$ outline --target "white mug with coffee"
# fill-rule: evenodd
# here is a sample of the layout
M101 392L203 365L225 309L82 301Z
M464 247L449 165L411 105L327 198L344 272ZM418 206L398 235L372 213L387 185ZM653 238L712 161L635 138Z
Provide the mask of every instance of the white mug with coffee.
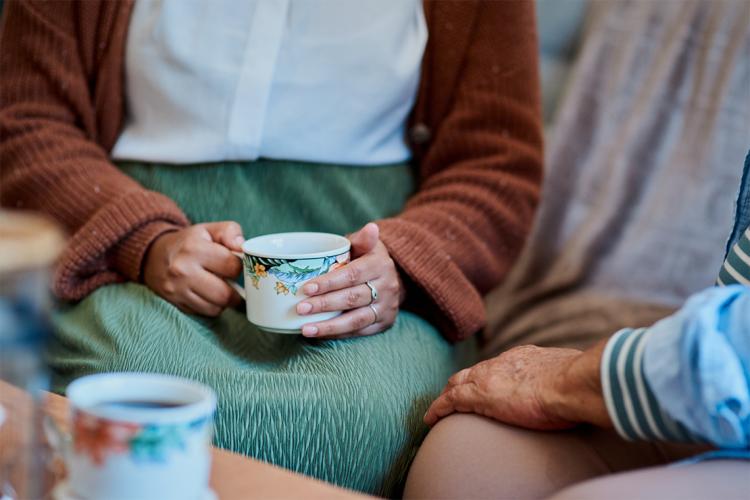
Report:
M248 320L261 329L276 333L299 334L304 324L331 319L342 312L327 312L303 316L297 315L296 306L305 297L300 288L309 280L349 264L351 243L347 238L334 234L310 232L292 232L264 235L249 239L242 246L243 252L235 254L242 259L244 268L244 289L235 283L233 285L245 300Z
M211 389L199 383L173 376L139 373L108 373L83 377L71 383L66 392L71 406L71 433L67 436L48 426L53 443L61 450L68 472L67 479L54 490L53 498L84 500L154 500L183 499L203 500L215 498L208 485L210 469L213 416L216 406L216 396Z

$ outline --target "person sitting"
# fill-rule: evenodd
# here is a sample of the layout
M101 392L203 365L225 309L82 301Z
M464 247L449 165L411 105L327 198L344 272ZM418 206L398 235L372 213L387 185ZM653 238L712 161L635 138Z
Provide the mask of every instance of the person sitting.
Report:
M542 205L528 244L506 281L487 299L489 321L483 354L487 360L515 346L565 347L583 351L626 327L647 327L677 311L695 293L712 284L723 261L727 226L747 149L750 112L746 81L746 49L750 44L750 25L741 20L750 16L750 5L741 1L681 3L680 9L660 2L592 2L579 54L551 132ZM406 497L459 498L543 498L571 485L608 474L664 464L699 454L711 445L651 440L627 441L611 429L582 425L566 431L539 432L504 424L478 414L456 412L433 425L415 460L406 486ZM519 354L508 359L531 384L538 380ZM646 492L618 486L598 497L647 496ZM546 364L534 363L539 370L556 370L551 354ZM679 469L658 467L653 472L660 477ZM732 463L723 468L743 470L742 463ZM654 489L669 498L680 494ZM648 479L645 470L638 479Z
M471 343L457 350L450 343L473 336L486 322L482 296L504 278L529 232L539 194L542 170L542 139L533 1L492 2L397 0L256 1L10 1L6 3L0 40L0 198L4 206L46 212L66 227L72 237L57 269L53 290L66 303L54 317L55 334L48 357L57 392L78 375L110 371L164 372L196 379L214 387L219 397L215 442L221 446L357 490L388 495L399 490L408 464L425 432L420 414L471 352ZM234 307L240 299L225 281L241 272L233 253L246 236L299 230L350 233L354 260L346 267L307 284L296 308L299 315L342 310L338 318L304 325L303 336L274 335L257 330Z
M440 419L455 412L472 412L501 422L535 430L560 430L583 424L615 429L624 440L653 440L709 444L718 449L691 458L684 467L657 466L582 482L551 497L557 499L636 498L739 498L747 494L750 483L750 285L750 155L748 151L735 226L730 239L729 250L716 282L719 286L694 294L679 311L647 328L626 328L588 350L520 346L454 375L425 415L426 424L435 425ZM529 455L506 454L514 444L497 441L509 460L529 460ZM435 469L418 460L412 473L435 475ZM506 477L501 471L490 480L501 484ZM524 481L543 482L544 478L526 475ZM570 460L588 460L584 457L570 456ZM554 437L549 448L556 447Z

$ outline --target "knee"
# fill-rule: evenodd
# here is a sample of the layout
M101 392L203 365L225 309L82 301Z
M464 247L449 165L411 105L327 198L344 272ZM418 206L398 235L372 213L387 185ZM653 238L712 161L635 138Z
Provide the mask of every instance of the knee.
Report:
M467 444L460 439L466 429L470 428L475 417L471 415L453 415L439 421L430 431L418 451L408 473L404 491L404 498L457 498L465 495L457 495L456 486L461 483L460 477L464 471L460 461L462 456L467 452Z
M509 426L474 414L457 414L443 419L431 430L417 454L409 473L405 490L405 497L416 498L543 498L567 486L601 473L602 464L591 451L586 435L575 432L540 432Z
M536 447L537 433L508 426L474 414L455 414L443 419L431 430L417 454L409 472L404 493L404 498L513 498L541 496L538 492L524 490L528 485L541 483L538 477L532 479L533 469L523 476L523 463Z

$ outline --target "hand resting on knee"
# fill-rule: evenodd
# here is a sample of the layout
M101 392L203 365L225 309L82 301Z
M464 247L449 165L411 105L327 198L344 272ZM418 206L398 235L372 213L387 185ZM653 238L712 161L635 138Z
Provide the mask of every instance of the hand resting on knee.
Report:
M441 394L433 403L425 415L425 422L432 426L441 418L455 412L476 413L499 421L532 429L546 430L565 429L582 422L587 422L606 427L612 426L603 400L599 372L599 363L604 343L586 352L573 349L547 348L532 346L517 347L457 373L451 378Z

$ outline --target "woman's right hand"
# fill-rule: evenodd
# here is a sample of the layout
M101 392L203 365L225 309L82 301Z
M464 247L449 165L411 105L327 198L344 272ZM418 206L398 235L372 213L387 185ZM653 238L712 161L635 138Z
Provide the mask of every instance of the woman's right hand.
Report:
M227 221L193 225L177 231L163 234L150 247L145 258L143 280L148 287L186 313L216 316L229 306L237 303L241 300L236 291L231 288L224 279L234 279L242 271L242 263L231 251L240 251L243 239L241 226L235 222Z
M496 357L483 361L472 367L462 370L450 378L441 395L432 403L425 416L424 421L431 426L443 417L456 412L476 413L509 424L537 430L555 430L569 428L584 422L607 428L612 426L603 398L600 377L601 360L606 340L584 352L574 349L543 347L529 345L512 348Z

